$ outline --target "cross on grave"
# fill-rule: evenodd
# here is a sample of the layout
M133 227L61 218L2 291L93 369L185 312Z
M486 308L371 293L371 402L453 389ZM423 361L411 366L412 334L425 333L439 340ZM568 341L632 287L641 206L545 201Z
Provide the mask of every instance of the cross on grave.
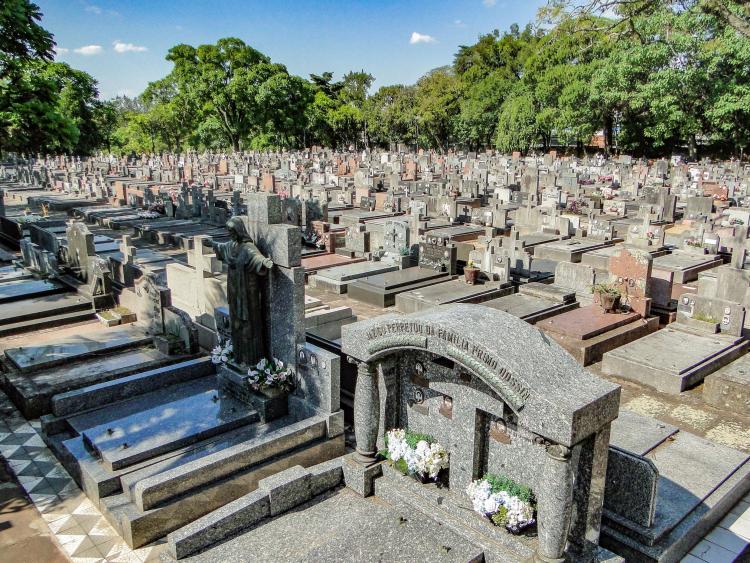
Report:
M198 296L198 307L201 314L213 313L208 306L205 296L208 288L204 280L212 278L215 272L220 272L222 268L215 254L207 247L203 243L203 239L208 238L204 235L198 235L193 237L193 249L192 253Z
M123 235L119 248L122 253L124 257L124 263L132 266L134 264L135 258L137 252L137 248L131 244L132 240L130 235Z
M233 190L232 197L232 213L236 216L241 214L241 202L242 204L241 192L238 190Z

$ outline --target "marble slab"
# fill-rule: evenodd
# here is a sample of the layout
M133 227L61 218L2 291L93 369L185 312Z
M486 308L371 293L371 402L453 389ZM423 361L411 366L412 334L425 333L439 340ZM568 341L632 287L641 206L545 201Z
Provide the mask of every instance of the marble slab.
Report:
M21 299L37 297L66 291L63 285L53 281L43 280L17 280L0 283L0 304Z
M204 378L184 385L171 387L160 393L154 405L145 401L140 410L122 415L115 406L103 412L97 412L100 423L81 432L84 442L101 460L106 469L115 471L161 454L244 425L258 421L258 414L252 407L218 391L214 378Z
M43 369L62 363L97 354L110 352L114 350L146 344L151 342L151 337L147 336L140 328L126 326L102 330L64 338L59 340L37 346L29 346L7 349L4 354L12 363L16 367L22 371L31 371Z
M606 313L599 305L590 305L564 313L546 321L543 325L544 330L550 332L583 340L589 339L637 320L642 316L638 313L630 312Z
M0 283L4 283L10 281L16 281L30 278L32 276L27 270L13 266L5 266L0 268Z
M613 421L611 427L610 444L638 455L644 455L651 451L677 432L678 428L653 418L641 415L621 408L617 419Z

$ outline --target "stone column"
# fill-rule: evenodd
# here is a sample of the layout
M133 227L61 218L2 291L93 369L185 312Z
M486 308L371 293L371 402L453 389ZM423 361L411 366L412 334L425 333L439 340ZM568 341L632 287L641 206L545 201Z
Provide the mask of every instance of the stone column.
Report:
M565 561L565 549L570 526L573 501L573 475L570 461L571 450L564 446L556 444L547 447L547 455L542 472L545 477L538 495L538 547L534 558L536 562L553 563L561 563Z
M377 372L374 366L361 361L357 366L357 378L355 390L354 409L354 420L356 444L356 450L355 459L363 465L370 465L376 462L377 444L376 446L379 427L379 409L380 405Z

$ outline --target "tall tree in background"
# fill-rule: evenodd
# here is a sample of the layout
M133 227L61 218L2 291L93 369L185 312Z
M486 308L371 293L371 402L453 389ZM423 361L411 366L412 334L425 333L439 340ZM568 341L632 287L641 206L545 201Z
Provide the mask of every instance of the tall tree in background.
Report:
M213 116L218 122L230 146L235 150L240 150L241 141L249 135L256 123L256 115L252 111L254 92L248 90L251 80L252 71L257 65L271 62L268 57L236 38L223 38L214 45L202 45L196 48L189 45L178 45L169 50L167 59L175 64L171 75L183 92L190 97L203 114Z
M0 79L5 78L12 70L15 65L34 60L51 61L54 55L53 49L55 45L52 34L39 25L42 15L38 6L27 0L3 0L0 4Z

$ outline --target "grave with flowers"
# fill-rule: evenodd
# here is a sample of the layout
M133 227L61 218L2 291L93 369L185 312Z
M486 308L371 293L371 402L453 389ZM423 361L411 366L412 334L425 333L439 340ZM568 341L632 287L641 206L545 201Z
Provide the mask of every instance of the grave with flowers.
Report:
M309 467L344 454L344 418L339 399L340 356L304 343L304 291L299 249L301 237L299 227L282 224L279 195L249 194L246 201L252 218L243 216L229 226L234 229L233 245L219 249L229 268L228 306L215 311L218 344L206 357L177 357L169 364L56 395L51 399L52 414L42 419L44 438L72 476L133 549L151 543L258 488L264 478L294 466ZM263 256L264 271L254 279L259 258L238 275L253 251ZM193 334L183 337L195 344L199 336Z

